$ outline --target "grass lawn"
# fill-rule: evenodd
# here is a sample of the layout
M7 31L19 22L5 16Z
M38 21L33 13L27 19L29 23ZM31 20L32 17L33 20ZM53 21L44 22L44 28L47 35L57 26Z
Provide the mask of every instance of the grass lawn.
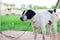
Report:
M29 21L23 22L21 21L19 16L16 16L11 15L7 16L0 16L0 30L4 31L7 30L18 30L18 31L22 30L23 31L24 29L25 31L30 22ZM58 26L57 24L58 28L58 32L60 32L60 20L58 20ZM33 30L31 25L28 30L28 31L32 31ZM39 30L39 29L38 28L38 30ZM41 30L40 31L41 33Z

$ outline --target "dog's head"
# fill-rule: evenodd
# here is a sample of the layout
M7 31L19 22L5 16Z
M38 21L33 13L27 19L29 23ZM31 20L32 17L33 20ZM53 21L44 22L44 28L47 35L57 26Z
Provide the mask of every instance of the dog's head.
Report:
M23 12L21 18L20 16L21 21L25 21L32 18L36 13L32 10L26 10L24 11Z

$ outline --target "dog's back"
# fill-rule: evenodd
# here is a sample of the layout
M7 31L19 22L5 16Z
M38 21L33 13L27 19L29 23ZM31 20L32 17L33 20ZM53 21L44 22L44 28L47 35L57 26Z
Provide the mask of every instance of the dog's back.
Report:
M47 10L39 11L39 10L34 12L37 14L32 18L32 22L35 22L40 25L41 24L45 25L49 23L49 21L54 22L57 20L56 12L55 8L54 10Z

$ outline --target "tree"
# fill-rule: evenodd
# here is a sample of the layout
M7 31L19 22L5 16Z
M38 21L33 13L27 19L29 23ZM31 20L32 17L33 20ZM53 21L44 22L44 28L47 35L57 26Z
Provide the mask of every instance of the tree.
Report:
M51 6L51 9L54 9L55 7L56 6Z
M54 9L55 7L56 6L52 6L51 9ZM57 8L59 8L60 10L60 3Z
M29 5L28 6L29 9L33 9L32 5L31 4Z
M38 9L47 9L47 7L46 6L42 6Z
M26 8L25 4L22 4L21 6L21 10L27 9Z
M15 6L15 4L11 4L8 6Z
M60 8L60 3L58 6L59 10Z
M37 5L35 5L34 8L34 10L38 10L40 7Z
M8 4L6 3L4 3L4 6L8 6Z

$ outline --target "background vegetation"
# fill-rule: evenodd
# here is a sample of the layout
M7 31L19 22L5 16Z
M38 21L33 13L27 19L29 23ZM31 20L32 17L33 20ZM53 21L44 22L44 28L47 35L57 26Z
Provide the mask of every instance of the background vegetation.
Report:
M23 3L20 7L22 8L15 8L19 10L31 9L37 10L42 9L48 9L48 7L44 6L40 6L36 5L32 6L34 5L30 4L27 6L24 4ZM15 7L15 4L8 4L4 3L4 6L10 7L9 6L11 7ZM53 5L49 8L51 9L54 9L55 5ZM60 3L58 6L58 9L60 9Z
M25 31L30 22L29 21L23 22L20 20L20 16L9 15L7 16L0 16L1 21L0 19L0 21L1 25L0 23L1 27L0 31L1 29L1 31L10 30L15 30L22 31L20 30ZM60 21L59 19L57 23L58 23L57 27L58 25L58 32L60 32ZM33 30L31 25L28 30L28 31L32 31ZM41 32L41 31L42 30L38 31ZM38 28L38 30L39 30L39 29Z
M22 4L20 9L22 10L27 9L27 8L36 10L43 9L47 9L49 8L45 6L41 6L35 5L34 6L30 4L31 5L26 6L25 4ZM50 7L50 9L54 9L55 5L54 5ZM58 9L60 9L60 3L58 6Z

